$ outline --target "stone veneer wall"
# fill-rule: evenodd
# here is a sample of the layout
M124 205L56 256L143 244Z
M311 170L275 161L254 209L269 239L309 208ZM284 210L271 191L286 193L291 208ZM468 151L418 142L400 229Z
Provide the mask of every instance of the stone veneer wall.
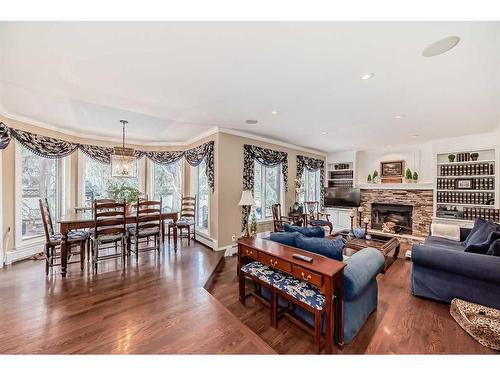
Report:
M433 214L433 190L402 190L396 189L392 190L386 189L361 189L361 204L364 210L363 217L367 216L371 219L371 203L400 204L413 205L413 217L412 236L424 237L428 236Z

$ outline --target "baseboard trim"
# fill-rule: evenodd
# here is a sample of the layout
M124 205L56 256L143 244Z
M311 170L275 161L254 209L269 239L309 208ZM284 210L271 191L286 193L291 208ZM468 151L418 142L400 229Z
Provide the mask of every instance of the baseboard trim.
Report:
M45 242L41 241L43 242L33 243L10 250L5 253L5 265L9 265L15 262L26 259L36 254L40 253L44 251L43 247Z

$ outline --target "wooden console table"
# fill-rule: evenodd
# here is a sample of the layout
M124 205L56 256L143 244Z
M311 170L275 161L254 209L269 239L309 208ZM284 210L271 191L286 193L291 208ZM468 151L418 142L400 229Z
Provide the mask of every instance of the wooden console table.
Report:
M337 335L336 340L339 346L343 347L343 308L344 282L343 271L345 264L323 256L265 239L270 233L260 233L256 236L238 240L238 272L244 264L257 260L262 263L298 278L306 272L307 276L314 275L309 282L317 286L326 297L326 305L324 314L325 334L325 351L332 354L333 345L334 323L337 328ZM310 263L292 257L293 254L299 254L314 258ZM240 300L244 299L245 289L245 279L240 277ZM334 295L338 303L334 304Z

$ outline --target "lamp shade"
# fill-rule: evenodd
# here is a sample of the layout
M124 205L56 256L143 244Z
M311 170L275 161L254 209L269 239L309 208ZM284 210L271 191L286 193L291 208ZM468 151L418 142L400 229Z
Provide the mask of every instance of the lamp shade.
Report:
M243 206L254 206L255 204L255 200L254 202L252 191L250 190L243 190L242 193L241 198L238 204L238 205Z

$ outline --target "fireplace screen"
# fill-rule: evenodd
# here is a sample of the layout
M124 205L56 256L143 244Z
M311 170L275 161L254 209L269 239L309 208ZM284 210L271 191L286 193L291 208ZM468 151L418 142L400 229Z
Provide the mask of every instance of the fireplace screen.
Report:
M372 228L375 229L381 230L384 223L391 222L395 224L394 229L395 233L406 234L412 234L412 228L413 206L397 204L383 204L373 203L371 212Z

